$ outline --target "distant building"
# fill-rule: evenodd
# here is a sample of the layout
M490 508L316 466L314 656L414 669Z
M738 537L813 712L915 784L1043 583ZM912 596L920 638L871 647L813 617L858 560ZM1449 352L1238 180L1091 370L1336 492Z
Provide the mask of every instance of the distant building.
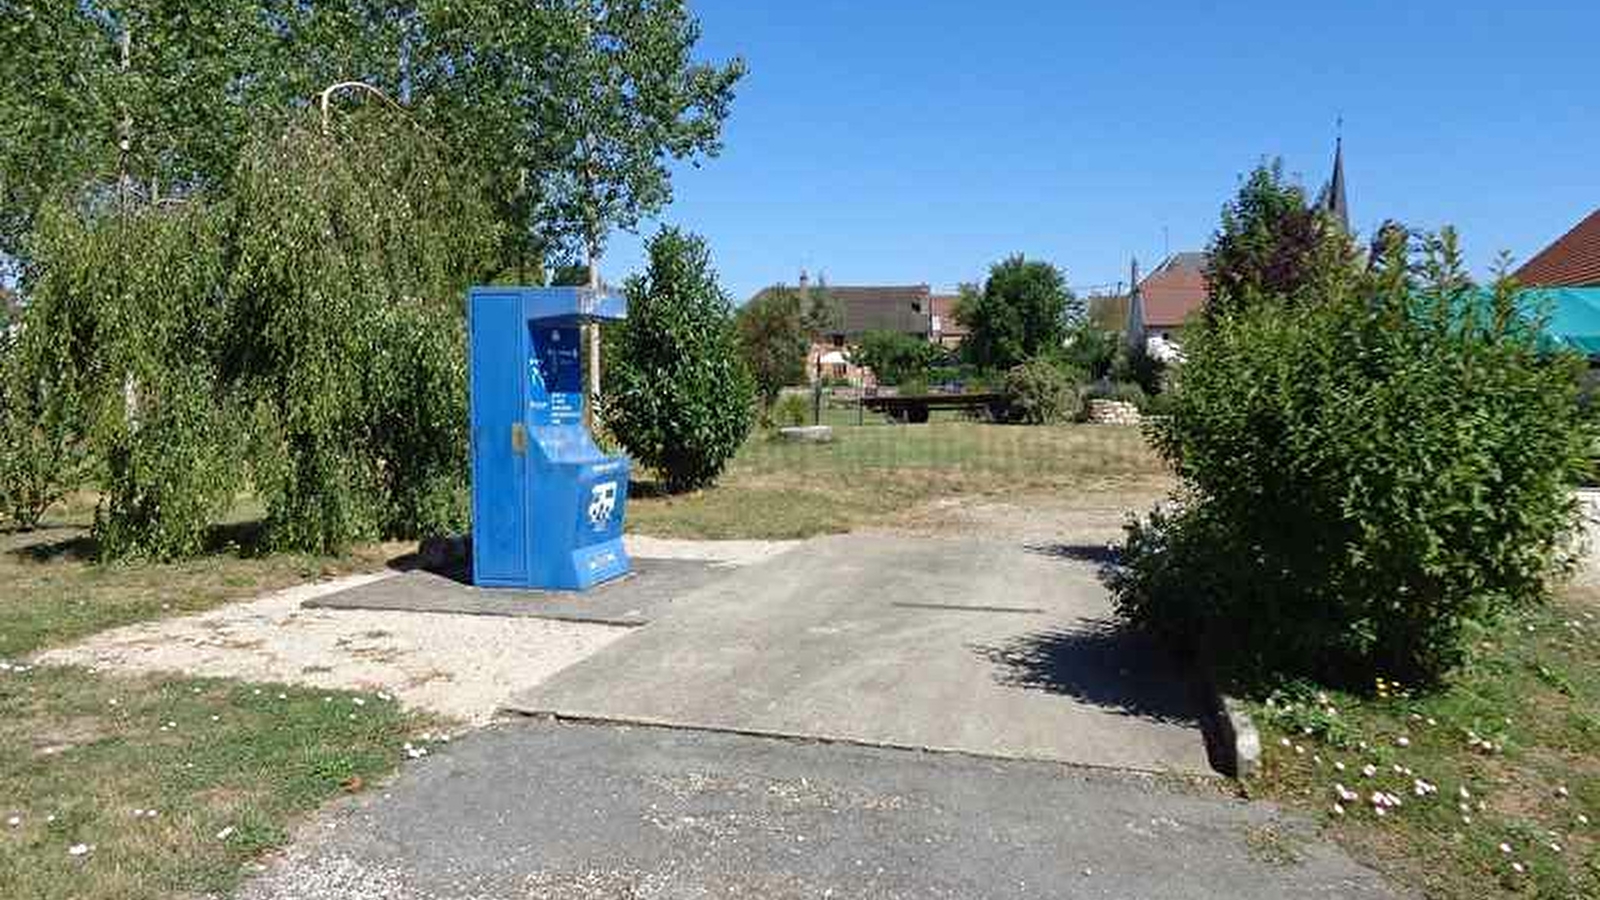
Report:
M934 295L929 284L872 286L828 284L824 289L840 311L838 328L811 346L807 360L807 378L816 379L820 366L821 376L871 385L871 373L850 363L847 350L867 333L874 331L894 331L928 341L943 340L936 336ZM801 272L798 290L804 294L812 289L808 273ZM751 302L775 291L789 290L780 285L757 292ZM952 318L939 320L940 335L955 324Z
M1204 310L1208 295L1205 275L1207 256L1204 252L1192 251L1173 254L1142 280L1138 278L1136 262L1132 279L1136 286L1128 301L1128 316L1125 333L1130 346L1144 345L1148 349L1151 342L1174 343L1178 330Z
M1564 235L1533 257L1515 272L1515 279L1527 287L1600 287L1600 209L1597 209Z
M955 294L935 294L930 297L932 308L932 316L930 325L931 339L947 349L957 349L969 333L969 329L957 320L955 310L960 297Z

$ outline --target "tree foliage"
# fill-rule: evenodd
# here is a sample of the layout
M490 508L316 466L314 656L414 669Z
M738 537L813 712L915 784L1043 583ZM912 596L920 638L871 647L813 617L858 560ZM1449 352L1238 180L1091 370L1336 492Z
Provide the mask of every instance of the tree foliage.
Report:
M962 353L969 363L988 369L1009 369L1043 353L1053 353L1060 348L1070 320L1082 314L1082 304L1068 291L1063 274L1047 262L1026 260L1020 253L995 264L981 290L971 285L963 286L955 313L957 319L970 329L962 344Z
M1572 486L1586 470L1596 428L1576 399L1582 360L1545 347L1541 320L1524 309L1507 279L1486 290L1475 288L1462 272L1452 233L1428 240L1424 258L1408 261L1403 240L1390 243L1378 277L1318 276L1333 288L1299 295L1307 304L1276 297L1221 314L1186 342L1182 386L1154 440L1184 481L1184 503L1131 527L1116 591L1119 607L1129 619L1186 643L1201 642L1235 672L1265 678L1305 675L1347 685L1370 685L1374 675L1423 685L1441 678L1463 659L1474 625L1543 600L1577 519Z
M878 383L885 385L900 385L908 382L926 380L929 368L943 355L942 349L923 338L895 331L876 330L864 333L850 349L850 359L857 365L871 370Z
M340 119L327 133L310 120L251 148L233 185L236 244L229 282L227 377L255 416L259 485L268 497L269 533L278 546L330 551L358 538L416 536L464 526L465 420L464 289L493 269L500 230L476 174L455 164L437 139L397 116L379 114Z
M545 0L509 5L497 0L321 0L307 4L272 0L217 0L202 4L173 0L0 0L0 30L7 51L0 54L0 253L18 254L33 217L53 195L127 177L125 188L149 199L218 187L229 178L254 129L283 121L335 81L360 80L404 105L417 121L448 141L459 158L490 182L507 265L595 248L613 227L627 228L663 208L671 197L670 163L714 156L744 63L709 64L692 58L700 28L683 0Z
M31 252L32 270L20 354L41 385L37 399L50 432L88 442L100 464L102 499L94 527L102 553L112 556L138 554L170 559L202 550L207 526L225 509L242 481L236 445L237 423L221 393L215 364L223 351L222 295L223 225L213 210L195 204L129 208L45 207ZM70 431L53 419L63 414L74 418Z
M1066 421L1076 416L1081 403L1076 386L1076 372L1070 372L1054 360L1036 358L1013 368L1006 373L1004 389L1008 399L1012 420L1023 424L1042 425Z
M1260 164L1244 181L1235 197L1223 209L1220 228L1214 235L1207 253L1208 319L1263 301L1295 303L1325 295L1331 286L1325 280L1355 266L1354 247L1337 223L1309 205L1302 189L1284 179L1280 160Z
M630 455L658 474L668 491L678 492L706 487L715 481L751 431L755 387L741 356L729 302L717 281L706 246L698 236L665 227L648 241L648 271L628 280L625 290L629 305L628 318L621 324L606 375L604 416L609 429Z
M770 408L784 387L805 382L805 366L809 342L802 312L802 298L798 292L785 288L777 288L761 292L738 310L735 320L742 357L754 380L763 408Z
M26 517L76 481L76 458L90 450L106 496L99 527L105 553L190 554L245 473L268 498L270 539L277 546L330 551L360 537L412 535L462 525L465 470L462 289L507 268L535 272L584 248L593 260L607 233L660 210L670 198L670 164L714 155L743 64L695 61L698 25L682 0L544 0L510 5L493 0L218 0L204 5L170 0L0 0L0 263L21 264L27 307L21 346L5 355L7 370L28 373L0 399L0 497ZM350 79L362 85L326 94L323 89Z

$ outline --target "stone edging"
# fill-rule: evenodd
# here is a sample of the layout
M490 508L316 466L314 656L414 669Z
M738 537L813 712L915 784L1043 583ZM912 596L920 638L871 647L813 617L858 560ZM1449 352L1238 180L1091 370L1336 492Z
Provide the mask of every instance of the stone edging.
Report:
M1207 677L1204 689L1206 693L1206 729L1211 739L1211 753L1214 766L1225 775L1238 779L1247 779L1258 773L1262 754L1260 735L1244 703L1238 699L1221 692L1211 679Z

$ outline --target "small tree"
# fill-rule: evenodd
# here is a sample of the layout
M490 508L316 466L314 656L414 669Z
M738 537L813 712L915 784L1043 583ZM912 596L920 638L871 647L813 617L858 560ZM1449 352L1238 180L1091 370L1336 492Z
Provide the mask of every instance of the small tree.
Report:
M812 342L822 342L830 335L839 332L843 325L843 306L827 287L826 282L819 279L819 284L800 291L800 325L805 338Z
M1043 353L1054 353L1060 349L1069 321L1082 313L1082 305L1067 288L1062 273L1049 263L1028 260L1019 254L995 264L981 291L972 286L964 286L954 315L971 330L962 343L962 352L968 362L986 369L1009 369Z
M783 388L804 381L808 340L802 314L800 295L785 287L761 292L737 312L736 321L741 354L754 379L764 409L770 409Z
M879 383L886 385L896 385L925 378L928 369L939 357L942 352L939 347L920 337L894 331L878 330L865 333L850 352L852 361L871 370Z
M1236 196L1223 208L1221 225L1209 245L1207 279L1209 296L1206 315L1211 318L1264 300L1292 303L1327 293L1319 279L1333 273L1335 268L1354 269L1354 246L1336 223L1309 205L1301 187L1284 181L1281 159L1261 163L1242 184Z
M625 287L630 313L618 331L615 349L607 367L604 418L612 434L633 457L656 472L669 492L683 492L712 484L751 431L754 382L742 358L728 300L718 283L704 241L696 235L665 227L648 241L649 266L645 273L629 279Z

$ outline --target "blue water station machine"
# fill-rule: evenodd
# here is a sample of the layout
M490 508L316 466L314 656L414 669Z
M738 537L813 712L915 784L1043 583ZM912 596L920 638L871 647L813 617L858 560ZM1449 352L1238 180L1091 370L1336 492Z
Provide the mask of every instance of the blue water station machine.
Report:
M626 458L606 456L594 442L585 424L584 351L580 326L591 321L624 319L627 305L619 294L582 288L475 287L469 293L469 341L472 474L472 578L477 586L581 591L628 573L631 564L622 544L622 528L631 465Z

